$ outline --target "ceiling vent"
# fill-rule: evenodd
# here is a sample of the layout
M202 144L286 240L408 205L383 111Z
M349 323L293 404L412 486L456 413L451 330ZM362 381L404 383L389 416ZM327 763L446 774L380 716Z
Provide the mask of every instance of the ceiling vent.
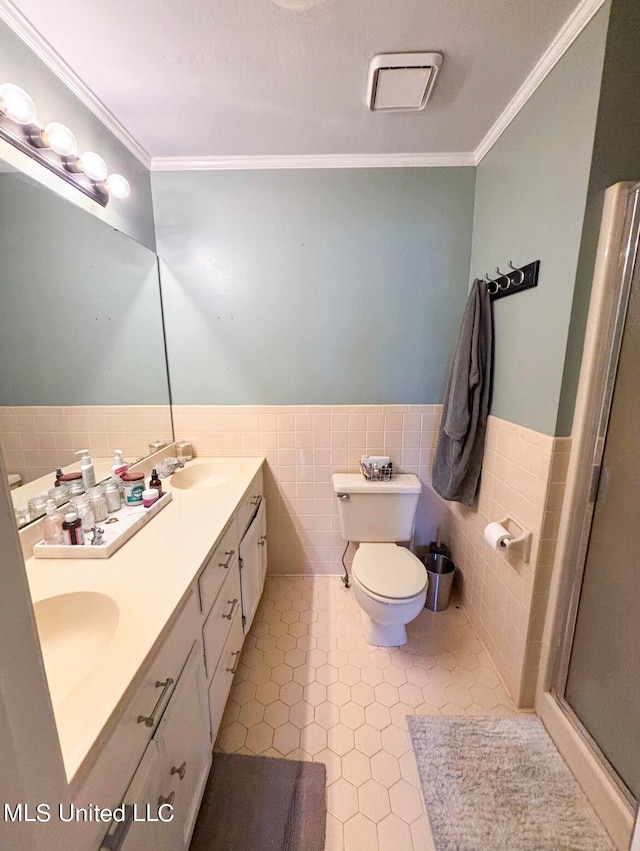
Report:
M371 111L416 111L424 108L429 98L437 75L442 63L442 53L411 53L381 54L372 57L369 67L367 103Z

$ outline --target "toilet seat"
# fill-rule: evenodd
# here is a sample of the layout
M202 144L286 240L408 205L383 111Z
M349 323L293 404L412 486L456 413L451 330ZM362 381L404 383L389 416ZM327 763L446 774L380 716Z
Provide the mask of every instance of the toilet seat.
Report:
M424 566L420 560L406 548L393 543L362 543L353 558L352 575L365 593L382 602L393 603L402 603L422 593L427 585L428 577Z

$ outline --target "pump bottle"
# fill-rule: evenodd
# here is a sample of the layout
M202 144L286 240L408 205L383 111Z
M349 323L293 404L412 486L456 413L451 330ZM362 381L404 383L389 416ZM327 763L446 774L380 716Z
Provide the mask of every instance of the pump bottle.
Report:
M95 471L88 450L84 449L74 453L80 456L81 471L83 484L86 492L89 488L97 486L96 485Z

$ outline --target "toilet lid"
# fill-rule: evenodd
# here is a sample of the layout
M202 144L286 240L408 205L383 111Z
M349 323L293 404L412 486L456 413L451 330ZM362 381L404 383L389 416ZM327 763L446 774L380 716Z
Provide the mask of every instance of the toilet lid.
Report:
M352 568L353 575L363 587L377 595L393 599L403 599L413 597L422 592L427 584L427 572L420 560L407 549L392 543L362 543L359 547L354 557Z

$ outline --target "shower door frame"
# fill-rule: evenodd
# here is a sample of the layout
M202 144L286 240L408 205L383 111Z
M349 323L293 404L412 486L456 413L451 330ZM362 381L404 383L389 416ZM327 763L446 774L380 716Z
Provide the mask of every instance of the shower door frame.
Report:
M597 426L589 441L593 447L590 460L585 459L590 469L590 478L581 527L577 541L569 599L565 614L560 648L556 658L551 691L570 721L584 738L631 806L635 807L637 802L615 769L565 697L569 668L575 633L582 587L608 429L631 290L639 271L640 263L640 184L630 188L624 219L620 255L615 279L611 282L617 288L611 294L617 302L612 319L614 323L602 352L602 360L606 370L599 400L594 397L592 407L597 413Z
M627 848L634 821L634 811L628 791L565 699L564 695L595 501L627 304L633 278L635 251L629 252L640 234L640 183L619 183L605 191L605 199L571 439L572 445L542 648L540 673L536 695L536 710L618 847Z

